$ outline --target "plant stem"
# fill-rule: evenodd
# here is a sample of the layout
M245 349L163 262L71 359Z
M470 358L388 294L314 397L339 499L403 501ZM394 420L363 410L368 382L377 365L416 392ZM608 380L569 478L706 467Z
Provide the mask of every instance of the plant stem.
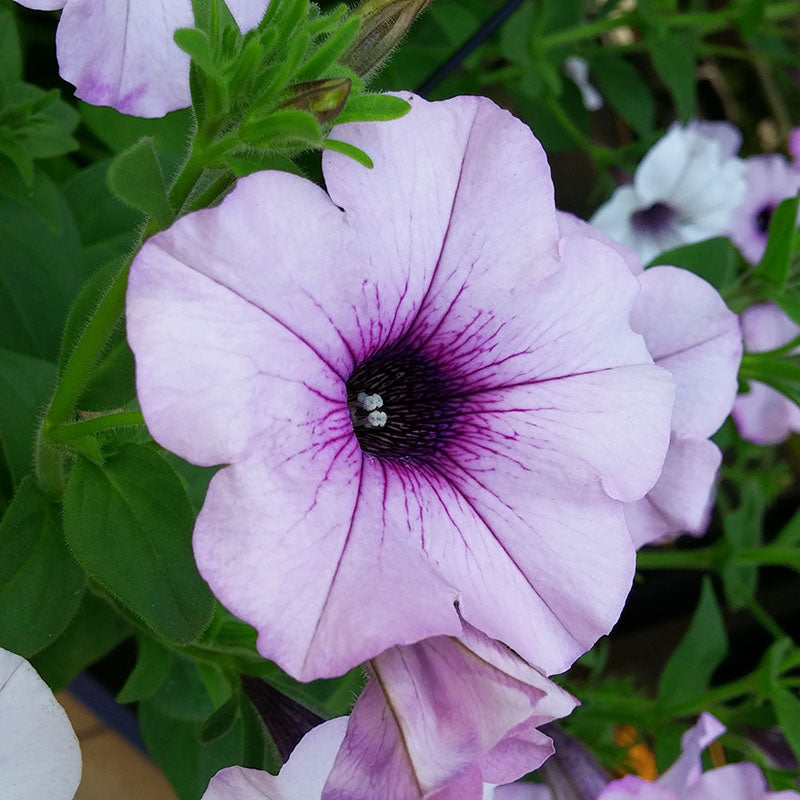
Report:
M102 415L71 423L61 425L48 429L47 436L51 443L65 443L84 436L121 427L144 425L144 419L141 413L136 411L116 412Z
M699 569L703 570L712 568L718 563L721 553L717 546L708 547L690 550L647 550L639 551L637 558L637 568L642 569Z
M691 700L662 708L657 715L658 719L662 720L695 715L711 707L730 700L752 693L756 687L756 678L753 673L740 679L713 689Z

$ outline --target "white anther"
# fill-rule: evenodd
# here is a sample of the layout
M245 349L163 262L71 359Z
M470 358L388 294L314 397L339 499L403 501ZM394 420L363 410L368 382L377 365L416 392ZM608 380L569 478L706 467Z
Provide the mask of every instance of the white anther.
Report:
M387 414L382 411L371 411L366 418L367 426L374 427L382 427L386 425L387 421Z
M383 405L383 400L379 394L368 395L364 392L360 392L357 396L358 401L367 412L371 412L381 408Z

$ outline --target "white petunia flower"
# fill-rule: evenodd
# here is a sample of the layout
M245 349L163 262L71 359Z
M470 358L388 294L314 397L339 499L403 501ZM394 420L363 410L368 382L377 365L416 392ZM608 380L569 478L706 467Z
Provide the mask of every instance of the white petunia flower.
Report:
M746 186L744 161L735 156L740 140L739 130L727 123L711 123L693 122L686 126L674 125L648 152L637 167L632 184L619 187L608 201L595 213L590 222L614 239L633 248L645 265L665 250L726 234L733 213L744 197Z

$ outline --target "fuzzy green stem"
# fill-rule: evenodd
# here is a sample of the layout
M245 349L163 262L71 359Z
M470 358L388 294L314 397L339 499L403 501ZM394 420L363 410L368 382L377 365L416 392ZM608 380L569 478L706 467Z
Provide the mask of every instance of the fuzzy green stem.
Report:
M47 433L48 440L54 444L62 444L84 436L91 435L104 431L111 430L121 427L140 426L145 424L142 414L136 410L128 412L116 412L102 415L71 423L61 425L49 429Z
M721 552L717 546L708 547L690 550L642 550L637 555L637 568L642 569L695 569L706 570L715 567L720 560Z

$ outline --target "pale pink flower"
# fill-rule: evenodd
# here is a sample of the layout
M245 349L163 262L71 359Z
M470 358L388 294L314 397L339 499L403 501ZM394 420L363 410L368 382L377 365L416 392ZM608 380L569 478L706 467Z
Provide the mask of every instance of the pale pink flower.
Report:
M147 425L157 441L195 464L228 464L214 476L195 528L194 549L199 569L223 604L259 629L258 651L301 680L337 675L393 646L462 632L460 618L508 645L546 674L562 671L616 621L632 580L635 559L621 503L639 500L656 481L666 452L674 386L668 373L654 366L642 339L627 323L639 285L614 249L581 235L559 238L550 175L542 148L523 124L485 99L464 97L434 104L411 96L412 112L399 121L341 126L334 134L372 155L372 171L337 153L326 154L323 166L328 192L292 174L264 171L242 180L220 206L186 216L147 242L132 264L127 305L128 336L136 357L138 394Z
M176 29L194 27L191 0L14 0L27 8L42 10L62 10L56 34L57 55L61 77L76 86L76 96L91 104L112 106L122 113L143 117L158 117L191 104L189 85L189 56L176 45L173 38ZM246 31L258 25L265 13L269 0L226 0L241 30Z
M749 381L749 390L737 397L733 411L733 419L742 438L759 445L777 444L785 439L793 432L800 432L800 408L780 392L758 381ZM782 347L800 335L800 327L772 302L748 307L740 316L746 351L755 353L768 351Z
M539 767L554 752L551 740L536 727L572 713L577 701L505 647L467 625L459 638L435 637L410 646L392 648L369 663L370 680L353 708L345 737L322 796L322 800L422 800L479 800L484 783L508 783ZM507 795L497 792L497 800Z
M773 212L782 200L795 196L800 188L800 171L791 165L782 155L771 154L756 156L746 159L747 170L746 174L747 190L742 201L733 214L730 225L729 236L747 260L754 264L760 261L765 251L769 226Z
M715 483L722 457L719 449L710 439L731 411L737 391L737 376L742 354L742 338L737 318L710 284L689 271L667 266L653 267L644 271L634 253L623 245L612 243L625 258L631 271L639 280L641 290L631 313L631 327L642 335L655 363L671 372L677 387L672 419L670 444L660 478L643 499L626 505L625 512L636 547L674 537L678 533L703 534L708 525ZM607 237L596 229L567 214L558 214L561 233L578 232L606 241Z
M14 800L70 800L74 797L81 779L81 758L78 741L65 712L49 688L27 661L20 656L0 648L0 797Z

